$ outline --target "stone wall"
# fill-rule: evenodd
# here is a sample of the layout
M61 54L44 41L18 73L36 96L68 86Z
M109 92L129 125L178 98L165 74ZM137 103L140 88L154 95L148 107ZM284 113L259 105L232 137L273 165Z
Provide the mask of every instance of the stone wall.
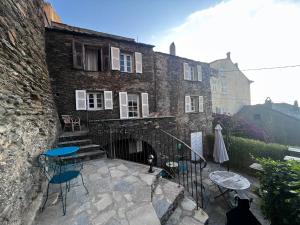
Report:
M46 31L46 43L47 61L52 84L55 101L57 105L59 115L64 114L70 114L80 116L83 121L89 120L106 119L116 119L120 118L119 105L119 92L123 91L136 94L144 92L148 93L149 97L149 109L150 113L155 112L155 100L154 59L152 47L128 41L123 41L111 38L92 35L84 35L80 33L74 33L66 31L62 31L49 27ZM112 71L109 66L108 70L92 72L73 68L73 55L72 46L73 40L89 45L108 47L110 46L117 47L122 51L132 54L136 52L142 53L143 67L143 74L129 73L123 73L119 71ZM75 90L100 91L113 91L113 110L81 111L76 111Z
M57 117L55 107L52 96L45 57L44 40L44 30L42 8L43 1L39 0L29 0L25 1L17 0L0 0L0 7L1 12L0 21L0 130L0 225L17 224L30 224L38 208L41 201L41 182L36 164L36 156L46 149L52 146L56 136L57 128Z
M180 57L157 52L155 55L155 71L157 88L157 110L164 115L176 116L177 132L180 138L190 144L190 133L202 131L203 132L203 136L212 131L212 110L211 106L210 75L210 68L208 64ZM203 96L204 100L204 112L185 113L185 95ZM202 81L190 81L184 80L183 63L188 63L193 66L202 65Z

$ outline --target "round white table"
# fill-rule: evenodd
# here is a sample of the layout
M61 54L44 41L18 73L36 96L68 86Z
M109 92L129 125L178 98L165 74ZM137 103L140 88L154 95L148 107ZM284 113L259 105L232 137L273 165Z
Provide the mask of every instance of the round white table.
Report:
M216 184L221 194L217 196L215 196L215 199L221 196L225 197L224 196L224 194L230 191L235 191L235 192L247 189L250 187L250 182L244 177L236 173L228 171L215 171L209 174L209 176L210 180L215 184ZM224 198L227 203L229 205L228 201ZM225 191L224 192L221 188L225 189Z

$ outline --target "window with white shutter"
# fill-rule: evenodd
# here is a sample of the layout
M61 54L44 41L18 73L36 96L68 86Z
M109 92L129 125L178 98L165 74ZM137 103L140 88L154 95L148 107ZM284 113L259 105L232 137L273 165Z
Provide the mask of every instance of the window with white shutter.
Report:
M114 70L120 70L120 49L115 47L111 47L111 69Z
M201 65L197 65L197 71L198 77L198 81L202 81L202 66Z
M77 90L75 91L76 105L76 110L86 110L86 91L84 90Z
M148 117L149 115L149 110L148 97L148 93L143 93L141 94L142 98L142 116L144 117Z
M203 96L199 96L199 112L204 112L204 105Z
M191 111L191 97L189 96L185 96L185 112L187 113Z
M113 96L112 91L104 91L104 108L107 109L113 109Z
M128 118L128 99L127 92L119 92L119 102L120 114L120 118L123 119Z
M135 52L135 61L136 73L142 73L142 54L138 52Z
M188 63L183 63L184 75L184 80L190 80L189 76L190 76L189 66Z

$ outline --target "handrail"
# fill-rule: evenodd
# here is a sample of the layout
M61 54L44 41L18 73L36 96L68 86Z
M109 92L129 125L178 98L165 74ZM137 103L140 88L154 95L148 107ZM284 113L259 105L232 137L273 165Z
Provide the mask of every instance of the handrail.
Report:
M202 156L196 152L188 145L186 143L179 139L175 136L171 134L166 131L163 130L159 128L160 131L168 135L173 138L177 141L181 143L185 146L190 150L194 153L193 154L197 155L198 157L202 159L206 166L207 163L206 159ZM203 167L204 169L205 167L205 166Z

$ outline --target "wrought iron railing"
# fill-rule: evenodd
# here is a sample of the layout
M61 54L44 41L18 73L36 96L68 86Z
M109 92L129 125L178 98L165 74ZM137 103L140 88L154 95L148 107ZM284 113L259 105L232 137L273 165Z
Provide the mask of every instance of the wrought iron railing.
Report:
M107 152L108 157L117 158L145 164L148 164L148 156L153 154L154 158L153 162L154 166L159 167L163 169L161 175L183 186L193 197L196 201L198 209L199 205L203 208L203 183L202 171L206 166L206 160L196 152L192 150L190 146L172 134L155 126L152 124L145 124L141 126L138 124L130 126L117 126L115 127L105 123L95 122L90 127L91 135L93 135L93 141L101 145Z

